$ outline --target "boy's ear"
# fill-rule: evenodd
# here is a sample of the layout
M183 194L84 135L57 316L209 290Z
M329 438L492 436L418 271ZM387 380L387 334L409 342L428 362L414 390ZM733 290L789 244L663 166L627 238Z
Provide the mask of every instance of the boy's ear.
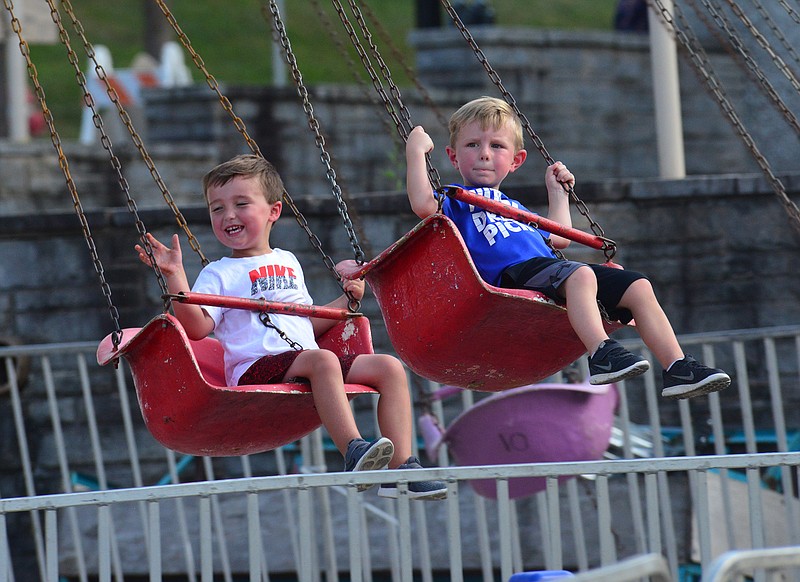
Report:
M448 145L445 149L449 159L451 163L456 170L458 170L458 163L456 157L456 151Z
M282 208L282 201L278 201L273 203L270 209L269 220L272 222L277 221L281 214Z
M517 169L523 164L527 157L527 151L524 149L520 149L515 153L513 160L510 170L510 172L514 172Z

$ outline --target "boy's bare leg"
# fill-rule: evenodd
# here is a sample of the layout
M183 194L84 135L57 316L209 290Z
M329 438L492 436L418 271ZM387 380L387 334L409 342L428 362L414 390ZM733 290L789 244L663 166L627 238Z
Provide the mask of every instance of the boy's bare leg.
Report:
M590 267L586 266L577 269L569 276L558 290L565 296L568 318L573 329L586 348L589 355L593 354L599 345L608 338L597 303L597 279Z
M678 342L673 329L666 315L655 296L651 283L646 279L639 279L630 286L620 300L619 306L629 309L633 315L637 330L646 346L650 349L654 356L659 362L663 369L667 369L672 363L684 357L684 354Z
M327 350L308 350L300 353L285 374L285 378L298 377L307 378L311 384L314 403L321 420L337 448L343 455L347 452L348 443L353 439L361 436L354 419L344 387L340 364L336 355Z
M401 363L392 356L384 354L363 354L356 358L346 379L348 383L364 384L374 388L380 393L377 409L378 422L382 435L390 439L394 445L394 454L389 464L389 468L396 468L411 456L412 415L409 391L405 371Z

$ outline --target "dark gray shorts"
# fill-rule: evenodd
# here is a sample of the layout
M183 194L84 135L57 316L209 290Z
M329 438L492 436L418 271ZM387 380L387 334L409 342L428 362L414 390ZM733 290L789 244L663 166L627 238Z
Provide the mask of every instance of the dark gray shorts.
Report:
M624 308L616 308L625 292L635 280L646 278L642 273L624 270L606 266L552 258L537 257L509 267L503 274L501 281L501 287L535 290L544 294L552 299L562 301L563 297L557 291L566 279L579 267L588 266L594 271L598 282L598 301L605 310L610 320L628 323L632 318L630 311Z

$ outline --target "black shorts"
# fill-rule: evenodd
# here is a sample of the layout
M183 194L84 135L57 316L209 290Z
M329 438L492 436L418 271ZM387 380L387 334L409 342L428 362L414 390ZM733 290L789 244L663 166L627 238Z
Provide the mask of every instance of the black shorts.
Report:
M294 382L307 382L306 378L292 378L284 379L285 374L301 351L291 350L280 354L264 356L252 364L242 375L238 381L238 385L258 385ZM343 378L346 380L357 354L339 355Z
M555 300L564 300L556 291L576 269L582 266L589 266L594 272L598 282L598 290L597 299L611 321L627 323L633 319L631 312L624 308L617 308L619 301L633 282L639 279L646 279L646 276L639 272L619 269L603 265L582 263L554 258L536 257L510 267L502 274L501 287L535 290Z

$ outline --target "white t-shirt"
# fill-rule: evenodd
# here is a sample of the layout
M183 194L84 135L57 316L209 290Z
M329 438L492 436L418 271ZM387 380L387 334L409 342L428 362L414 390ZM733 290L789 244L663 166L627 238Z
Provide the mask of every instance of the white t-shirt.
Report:
M311 305L313 301L307 289L302 269L298 260L291 252L274 248L270 253L254 257L232 258L227 257L210 263L199 274L192 291L200 293L306 304ZM293 348L273 330L267 327L259 320L259 313L255 311L207 306L202 306L215 322L214 334L224 348L225 374L228 385L235 386L241 376L255 361L264 356L282 353ZM270 313L270 320L292 340L306 349L318 349L309 317Z

